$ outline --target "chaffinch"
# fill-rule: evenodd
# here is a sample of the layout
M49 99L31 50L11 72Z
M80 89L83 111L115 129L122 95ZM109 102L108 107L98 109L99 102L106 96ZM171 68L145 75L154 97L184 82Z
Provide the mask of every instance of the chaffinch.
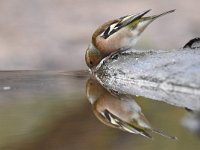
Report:
M91 79L89 79L86 86L86 91L87 97L90 102L92 105L93 112L98 119L103 123L108 126L122 130L127 132L141 135L146 137L151 138L151 136L148 132L154 132L171 139L176 139L175 137L169 136L165 134L160 131L153 129L150 125L150 124L142 112L140 107L135 101L133 98L126 96L119 96L119 97L112 95L98 83L98 81Z
M140 13L128 15L117 19L111 20L105 23L96 29L92 36L92 40L87 50L86 51L85 57L86 63L89 68L91 68L97 65L103 58L107 56L111 53L119 50L123 50L127 49L132 48L137 41L140 35L149 24L159 17L173 12L176 10L171 10L158 15L156 15L145 17L143 16L146 14L150 11L150 9Z

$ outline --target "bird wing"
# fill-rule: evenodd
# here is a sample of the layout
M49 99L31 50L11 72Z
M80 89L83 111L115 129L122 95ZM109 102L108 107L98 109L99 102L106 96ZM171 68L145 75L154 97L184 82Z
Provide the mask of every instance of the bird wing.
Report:
M191 40L186 44L185 45L183 48L189 48L193 49L200 48L200 37L196 37L198 38L195 38Z
M129 24L141 18L147 13L152 9L150 9L145 11L144 11L135 15L131 14L133 15L127 15L118 19L118 22L115 22L107 27L104 32L102 32L101 36L106 39L107 38L111 35L113 34L122 28L127 26Z
M107 110L104 111L104 116L110 123L111 124L115 127L127 132L131 133L138 134L142 135L148 138L152 138L152 136L148 133L145 131L146 130L137 126L135 126L126 122L122 120L118 117L115 115L111 113Z

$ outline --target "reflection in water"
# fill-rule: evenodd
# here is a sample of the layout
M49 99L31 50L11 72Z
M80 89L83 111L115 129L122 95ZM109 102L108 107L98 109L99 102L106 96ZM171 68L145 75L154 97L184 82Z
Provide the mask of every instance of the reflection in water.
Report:
M129 49L125 51L115 53L110 55L101 61L101 62L96 68L94 73L98 81L107 89L115 90L119 93L124 94L137 95L161 101L163 102L181 107L186 107L193 110L200 110L200 56L200 49L192 49L184 48L186 49L169 50L171 51L163 50L145 50Z
M74 134L80 132L83 128L77 129L76 122L73 118L78 119L84 116L88 117L89 109L87 112L87 103L84 92L85 84L85 80L89 77L87 71L66 72L50 71L0 71L0 150L30 150L59 149L63 149L63 147L69 147L69 142L66 142L66 137L69 136L68 141L72 140L70 147L74 147L73 142L75 138ZM59 145L54 148L55 143L59 143ZM82 112L86 112L83 116ZM84 120L79 119L84 122Z
M111 127L117 128L121 130L136 134L139 134L149 138L152 136L148 133L150 132L154 132L164 136L172 139L176 139L176 137L169 136L165 134L160 131L154 129L153 130L148 121L142 112L140 107L135 101L132 97L125 95L112 95L100 85L97 81L93 79L89 79L86 86L86 91L88 99L92 105L92 109L96 117L103 123Z
M198 135L199 137L200 135L200 111L196 112L192 112L192 111L188 113L182 120L182 122L181 122L184 127L185 127L190 131Z
M154 134L155 140L151 140L132 134L128 134L115 129L109 128L101 124L91 112L91 106L85 96L85 84L89 75L87 72L62 72L50 71L46 72L36 71L7 71L5 72L0 72L0 149L5 150L48 150L69 149L80 150L78 149L113 150L119 150L123 149L130 150L134 149L141 150L151 150L149 149L160 150L161 145L163 150L177 150L200 149L199 137L194 134L179 124L181 118L185 116L187 112L185 109L176 107L159 102L150 100L140 97L133 97L142 108L142 111L151 123L152 126L158 127L177 136L179 140L169 140L166 138L159 138L159 135ZM113 97L105 94L101 87L97 87L88 89L90 96L91 103L99 103L97 99L103 95L105 97ZM111 102L119 103L123 100L118 100L114 95L113 99L107 99L110 109ZM103 99L101 103L106 103ZM146 124L150 126L146 119ZM129 98L127 101L133 101ZM135 102L126 102L135 104Z

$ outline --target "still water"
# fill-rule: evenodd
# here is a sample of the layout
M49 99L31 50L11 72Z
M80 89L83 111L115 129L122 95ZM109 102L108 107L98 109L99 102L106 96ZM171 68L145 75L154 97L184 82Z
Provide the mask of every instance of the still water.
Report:
M137 96L132 96L133 100L140 108L147 121L153 128L161 130L168 135L175 136L179 139L175 140L167 138L155 133L149 133L154 138L150 139L143 136L130 133L108 126L100 119L94 105L91 105L92 101L102 93L102 87L97 86L97 90L93 87L88 87L92 81L87 71L64 72L44 71L6 71L0 73L0 149L5 150L49 150L72 149L76 150L83 149L94 149L98 150L105 149L112 149L119 150L124 149L151 150L189 150L187 149L196 150L200 149L200 114L196 112L164 103ZM100 99L97 104L103 104ZM108 99L111 96L107 94ZM112 101L117 102L113 99L110 104Z

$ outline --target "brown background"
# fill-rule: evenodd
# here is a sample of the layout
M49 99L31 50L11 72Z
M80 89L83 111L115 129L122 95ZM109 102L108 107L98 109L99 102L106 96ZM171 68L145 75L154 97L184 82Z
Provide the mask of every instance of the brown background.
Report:
M142 35L141 39L137 46L141 48L155 48L169 49L181 47L183 45L191 38L199 36L200 30L199 31L200 20L199 11L200 1L194 0L187 1L161 0L150 0L146 1L142 0L102 0L100 1L88 0L10 0L0 0L0 70L15 69L46 69L69 70L86 69L84 58L85 49L90 41L91 35L97 26L112 18L117 18L124 15L132 13L137 13L150 8L153 10L148 14L157 14L170 9L176 9L176 13L161 18L148 27Z

